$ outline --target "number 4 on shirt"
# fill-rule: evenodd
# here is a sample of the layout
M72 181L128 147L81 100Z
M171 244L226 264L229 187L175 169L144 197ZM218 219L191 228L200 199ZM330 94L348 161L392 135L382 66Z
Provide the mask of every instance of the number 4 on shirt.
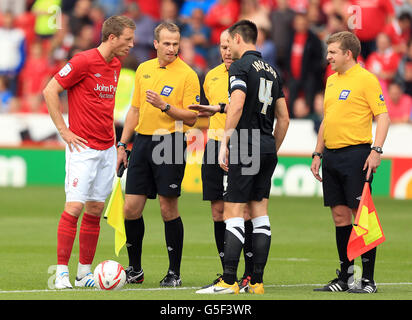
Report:
M272 90L273 81L268 80L262 77L260 79L259 92L258 97L260 102L263 103L263 108L262 106L261 113L265 115L266 115L268 105L272 105L273 97L271 96Z

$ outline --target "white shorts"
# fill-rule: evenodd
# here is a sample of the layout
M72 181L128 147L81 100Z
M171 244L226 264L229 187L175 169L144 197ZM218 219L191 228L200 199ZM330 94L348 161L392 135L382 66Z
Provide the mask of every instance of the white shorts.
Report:
M74 147L72 153L66 145L66 173L65 182L66 202L79 202L84 203L87 201L105 202L107 196L111 193L115 174L116 162L117 154L115 146L105 150L97 150L89 148L83 149L82 147L79 153Z

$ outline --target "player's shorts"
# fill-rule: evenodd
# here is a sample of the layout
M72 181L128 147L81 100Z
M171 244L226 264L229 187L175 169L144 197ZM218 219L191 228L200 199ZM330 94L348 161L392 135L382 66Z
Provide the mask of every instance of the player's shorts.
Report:
M338 205L344 205L355 210L358 207L366 177L367 170L363 170L365 162L371 151L369 144L362 144L336 149L329 149L325 148L322 161L322 176L323 184L324 206L332 207Z
M249 201L260 201L264 198L269 198L271 186L272 177L278 161L277 155L272 153L273 154L260 154L258 171L254 174L249 174L251 166L256 166L256 164L244 164L249 161L242 160L245 158L241 156L238 164L233 164L229 161L227 193L224 196L224 202L242 203L246 203Z
M181 185L184 175L186 161L184 155L186 148L185 134L178 132L162 136L156 136L136 134L134 138L133 146L129 160L127 173L125 194L145 195L150 199L155 199L157 195L168 197L179 197L181 193Z
M86 147L86 149L81 148L79 153L74 147L72 153L66 145L66 173L65 182L66 202L79 202L84 203L87 201L105 202L107 196L111 193L113 185L113 181L115 174L117 153L115 145L105 150L97 150Z
M223 195L225 191L227 182L227 175L225 171L221 168L218 162L219 149L221 143L218 141L213 139L209 139L206 145L203 157L203 161L201 169L202 184L203 190L203 200L215 201L219 200L223 200Z

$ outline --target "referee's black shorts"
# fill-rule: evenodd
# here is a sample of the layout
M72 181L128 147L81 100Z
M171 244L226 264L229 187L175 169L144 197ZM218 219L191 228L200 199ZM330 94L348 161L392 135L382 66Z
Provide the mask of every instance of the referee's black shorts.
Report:
M272 176L276 167L278 160L277 155L273 153L267 154L260 154L258 171L254 174L248 174L248 170L254 165L250 163L246 165L247 161L244 161L242 155L239 156L240 160L236 165L229 162L227 184L227 191L224 196L224 202L242 203L246 203L250 201L260 201L264 198L269 198L271 187Z
M144 135L138 134L135 135L128 166L125 193L127 194L146 195L150 199L155 199L157 195L169 197L179 197L181 193L181 185L184 175L185 167L186 163L184 155L186 148L186 142L184 133L176 132L169 135L161 136Z
M221 142L213 139L209 139L205 147L202 164L201 171L203 194L203 200L214 201L223 200L223 195L225 190L225 186L227 182L227 175L225 171L221 168L218 162L219 149Z
M344 205L355 210L358 207L366 178L367 171L363 169L365 162L371 151L371 146L368 144L360 144L337 149L329 149L325 148L322 161L322 173L324 202L324 206L332 207L338 205Z

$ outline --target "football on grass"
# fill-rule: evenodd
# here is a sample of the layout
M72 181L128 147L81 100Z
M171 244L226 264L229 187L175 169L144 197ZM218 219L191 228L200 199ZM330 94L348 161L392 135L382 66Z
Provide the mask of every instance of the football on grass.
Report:
M121 289L124 285L126 281L126 274L121 264L115 261L111 260L107 260L102 262L95 268L94 273L95 287L101 290L117 290Z

